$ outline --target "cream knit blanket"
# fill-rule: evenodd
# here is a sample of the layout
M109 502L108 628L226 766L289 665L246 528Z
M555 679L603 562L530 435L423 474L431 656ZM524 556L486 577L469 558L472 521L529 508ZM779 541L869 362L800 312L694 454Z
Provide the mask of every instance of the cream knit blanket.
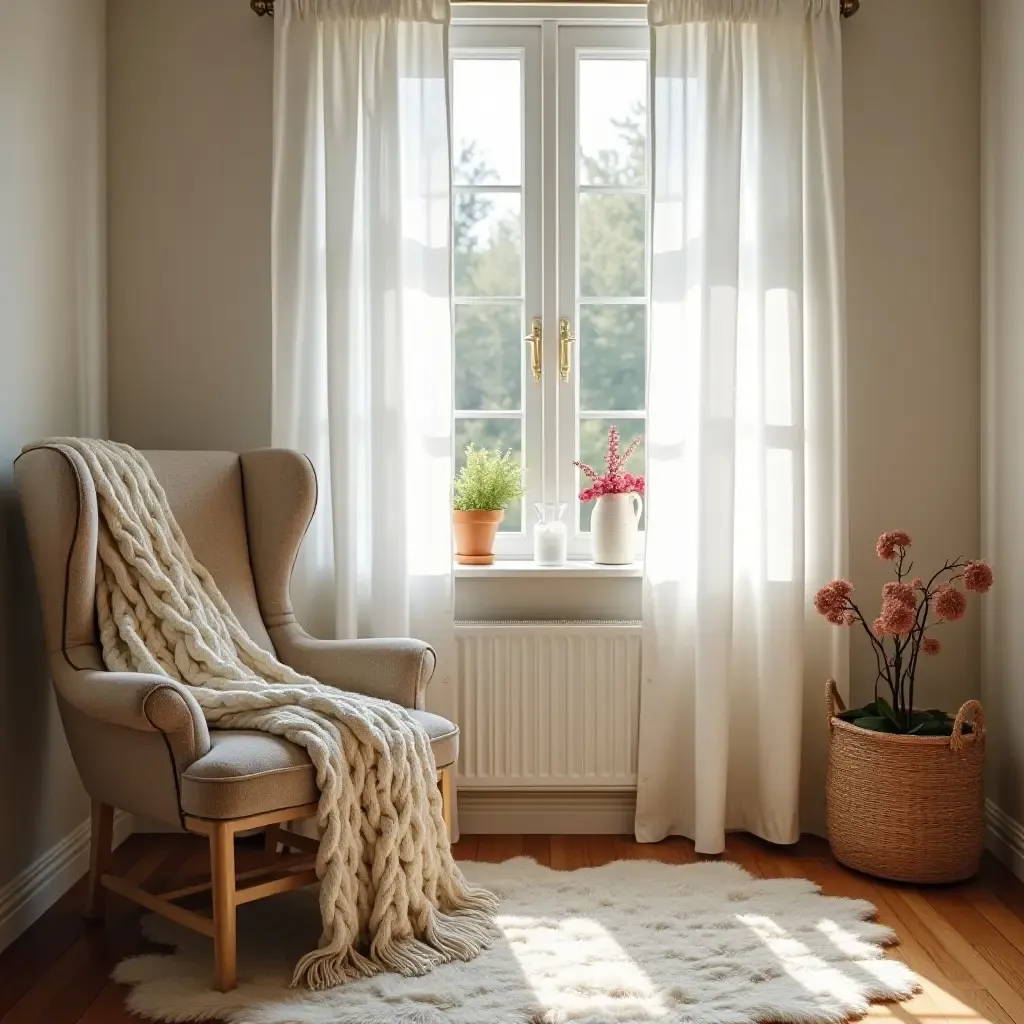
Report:
M406 710L394 704L324 686L281 663L250 639L206 570L194 556L147 461L130 446L102 440L59 438L40 443L71 448L83 457L95 483L101 516L98 545L97 610L103 657L107 668L166 675L189 686L211 727L255 729L281 736L305 749L315 767L320 795L317 818L321 836L316 863L322 931L319 947L297 963L292 981L318 990L386 970L418 976L447 961L472 959L493 940L494 895L467 885L450 852L427 734Z

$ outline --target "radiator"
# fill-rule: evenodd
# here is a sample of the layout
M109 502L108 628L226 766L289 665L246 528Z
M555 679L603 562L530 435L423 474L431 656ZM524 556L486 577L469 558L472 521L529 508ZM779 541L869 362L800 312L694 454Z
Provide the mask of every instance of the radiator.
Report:
M458 663L456 693L457 718L461 728L459 778L460 789L631 788L636 784L637 742L640 684L641 628L638 622L456 622L456 642Z

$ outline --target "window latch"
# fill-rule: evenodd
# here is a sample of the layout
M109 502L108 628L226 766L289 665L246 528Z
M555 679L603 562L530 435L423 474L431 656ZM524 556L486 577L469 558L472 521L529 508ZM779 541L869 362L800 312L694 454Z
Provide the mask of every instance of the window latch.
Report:
M565 318L560 318L560 347L559 370L561 380L565 382L569 381L572 362L571 347L576 339L571 333L569 320Z
M542 319L536 316L532 321L531 333L525 337L525 341L531 346L531 363L534 381L540 381L542 374Z

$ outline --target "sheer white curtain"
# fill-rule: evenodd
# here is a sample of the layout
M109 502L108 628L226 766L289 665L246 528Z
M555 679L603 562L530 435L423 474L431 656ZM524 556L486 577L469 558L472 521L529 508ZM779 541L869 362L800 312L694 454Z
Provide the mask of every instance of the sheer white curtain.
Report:
M678 833L693 838L700 853L722 852L726 829L745 829L777 843L799 838L802 761L808 826L814 827L824 779L822 693L829 673L845 681L845 636L814 616L810 598L817 586L843 571L846 556L841 49L837 0L653 0L649 8L652 36L654 174L652 292L647 441L649 503L645 568L645 629L636 836L643 842Z
M439 644L450 631L452 602L450 517L451 455L450 185L447 97L448 0L278 0L275 13L274 138L272 254L273 322L273 443L308 453L319 477L318 509L295 570L292 590L301 622L323 637L416 635Z

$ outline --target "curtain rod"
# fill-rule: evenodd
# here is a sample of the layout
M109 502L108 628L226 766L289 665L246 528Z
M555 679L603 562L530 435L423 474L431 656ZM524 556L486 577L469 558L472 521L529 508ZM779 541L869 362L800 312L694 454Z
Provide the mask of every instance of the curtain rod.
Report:
M274 13L274 0L250 0L250 7L259 16L268 15L272 17ZM852 17L860 9L860 0L838 0L841 15L846 18ZM608 3L631 6L646 6L645 0L596 0L599 3ZM477 2L479 0L450 0L454 4ZM593 3L595 0L568 0L568 2L576 2ZM522 3L534 2L532 0L511 0L511 2ZM510 2L510 0L501 0L501 2Z

